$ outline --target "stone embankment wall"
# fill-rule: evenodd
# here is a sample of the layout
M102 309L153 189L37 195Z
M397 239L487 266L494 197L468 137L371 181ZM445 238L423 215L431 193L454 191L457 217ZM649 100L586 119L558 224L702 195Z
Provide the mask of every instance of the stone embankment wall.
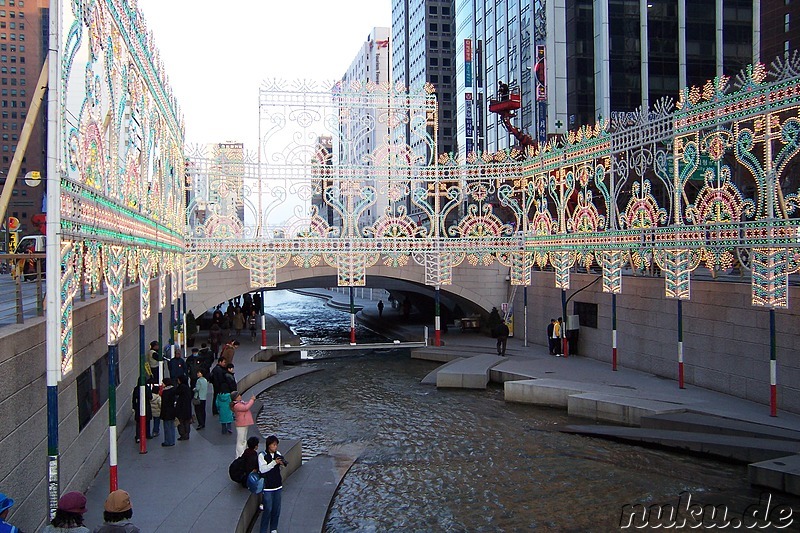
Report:
M694 385L769 405L770 391L770 354L769 309L751 306L751 288L749 283L692 280L690 300L683 302L683 334L685 381L687 385ZM676 395L678 374L677 351L678 342L677 301L666 298L663 278L624 276L621 293L617 297L618 365L676 380ZM789 287L789 309L776 310L778 409L800 414L800 288ZM597 304L597 329L581 325L577 354L610 363L612 358L612 296L602 292L602 280L570 299L567 308L568 314L573 314L573 301ZM546 327L550 320L561 315L561 290L554 288L554 273L534 271L532 275L532 285L529 289L528 326L529 342L546 345ZM596 279L597 275L572 274L568 297ZM522 291L518 289L515 299L515 332L523 332Z

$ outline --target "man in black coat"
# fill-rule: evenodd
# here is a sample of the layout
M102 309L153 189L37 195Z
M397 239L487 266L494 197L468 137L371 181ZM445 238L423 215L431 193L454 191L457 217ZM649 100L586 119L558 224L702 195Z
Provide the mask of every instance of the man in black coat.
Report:
M178 429L180 436L177 440L188 440L191 428L192 414L192 403L193 393L187 382L187 376L181 376L177 378L178 384L175 391L176 418L179 420Z
M174 422L177 413L176 406L176 389L172 384L171 378L164 378L163 383L164 387L161 393L162 400L160 417L164 427L164 440L161 446L175 446L175 427Z
M217 397L220 393L225 381L226 370L227 362L224 358L220 358L216 366L211 371L209 380L214 389L212 401L212 415L219 415L216 403Z

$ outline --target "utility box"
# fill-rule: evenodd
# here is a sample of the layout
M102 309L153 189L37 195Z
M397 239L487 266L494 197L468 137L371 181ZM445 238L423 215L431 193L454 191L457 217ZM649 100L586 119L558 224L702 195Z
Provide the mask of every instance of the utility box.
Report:
M579 315L568 315L567 318L566 330L580 330L580 319Z

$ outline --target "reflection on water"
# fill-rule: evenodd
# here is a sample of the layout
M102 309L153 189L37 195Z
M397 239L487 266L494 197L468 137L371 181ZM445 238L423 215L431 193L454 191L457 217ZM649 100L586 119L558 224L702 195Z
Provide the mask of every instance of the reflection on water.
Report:
M757 501L760 493L746 482L746 467L557 432L557 427L570 421L564 411L505 403L500 386L484 391L440 390L419 383L437 364L409 359L407 349L308 363L324 370L275 386L264 395L265 405L271 406L269 423L259 416L261 431L302 440L305 459L326 451L333 445L357 443L365 450L342 481L330 509L326 531L527 531L534 528L544 531L608 531L617 530L622 506L631 503L676 503L681 491L689 491L703 503L725 504L738 511ZM325 322L323 314L330 312L312 299L296 307L302 321ZM330 328L324 334L337 337Z

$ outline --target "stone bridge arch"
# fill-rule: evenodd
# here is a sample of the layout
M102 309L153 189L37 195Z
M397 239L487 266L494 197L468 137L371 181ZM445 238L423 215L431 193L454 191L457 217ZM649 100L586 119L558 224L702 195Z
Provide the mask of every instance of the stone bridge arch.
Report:
M500 307L501 303L509 301L511 293L508 267L496 263L489 266L474 266L453 269L453 284L440 287L442 304L452 310L456 304L467 313L488 313L492 307ZM211 264L198 272L198 291L187 291L187 308L197 316L220 303L241 294L262 288L250 286L250 272L236 262L234 267L225 270ZM420 267L391 268L380 264L368 269L364 287L371 288L384 288L388 290L415 294L433 299L435 288L425 285L424 269ZM277 270L276 287L262 287L268 290L300 288L328 288L337 286L337 273L335 268L324 266L308 268L287 266Z

